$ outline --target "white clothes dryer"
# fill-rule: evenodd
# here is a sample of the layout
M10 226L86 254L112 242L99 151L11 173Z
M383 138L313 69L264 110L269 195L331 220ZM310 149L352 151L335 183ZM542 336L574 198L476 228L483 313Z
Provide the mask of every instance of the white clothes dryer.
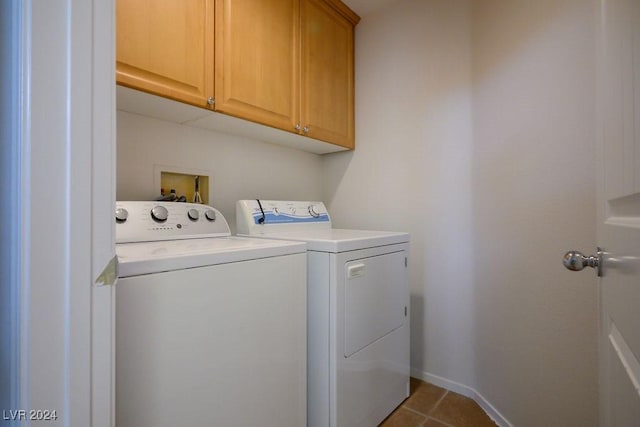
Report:
M241 200L236 203L237 235L306 242L307 246L308 274L307 284L308 366L307 426L312 427L334 427L377 426L409 395L410 354L409 317L408 249L409 235L405 233L336 229L332 228L329 214L322 202L255 200Z
M304 243L232 237L226 220L217 209L198 204L155 202L116 202L116 250L119 261L119 278L116 288L116 423L118 427L233 426L283 426L298 427L306 424L306 249Z

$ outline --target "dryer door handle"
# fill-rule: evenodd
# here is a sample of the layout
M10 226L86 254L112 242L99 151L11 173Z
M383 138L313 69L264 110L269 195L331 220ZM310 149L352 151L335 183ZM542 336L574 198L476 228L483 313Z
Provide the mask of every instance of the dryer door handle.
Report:
M347 279L351 279L359 277L364 276L366 267L366 264L362 263L352 265L348 266L347 271Z

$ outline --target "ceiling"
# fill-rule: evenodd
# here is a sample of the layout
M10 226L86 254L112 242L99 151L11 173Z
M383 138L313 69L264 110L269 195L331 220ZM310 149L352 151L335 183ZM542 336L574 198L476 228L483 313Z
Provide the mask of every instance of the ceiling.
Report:
M343 2L349 6L349 7L361 17L372 12L382 8L398 0L343 0Z

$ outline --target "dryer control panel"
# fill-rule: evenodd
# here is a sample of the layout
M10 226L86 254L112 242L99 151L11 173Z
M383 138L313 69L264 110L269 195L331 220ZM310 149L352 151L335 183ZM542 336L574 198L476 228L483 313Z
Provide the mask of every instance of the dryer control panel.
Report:
M282 201L256 199L252 200L239 200L236 205L236 225L238 234L261 234L269 232L315 228L331 228L331 221L325 205L321 202L315 201Z
M115 215L116 227L116 243L152 241L229 236L231 235L229 226L223 215L213 207L194 203L163 202L153 201L117 201Z

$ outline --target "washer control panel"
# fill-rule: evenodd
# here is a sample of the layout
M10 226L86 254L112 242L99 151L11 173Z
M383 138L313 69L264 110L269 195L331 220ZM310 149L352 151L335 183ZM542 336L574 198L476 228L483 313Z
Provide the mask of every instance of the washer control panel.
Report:
M238 234L261 234L261 231L268 230L272 232L278 230L291 230L310 227L331 227L330 218L324 203L316 201L282 201L257 199L259 200L239 200L236 205L236 222Z
M214 208L206 205L191 203L144 201L117 201L115 213L116 231L116 243L152 241L197 238L231 236L230 229L227 222L222 214Z

